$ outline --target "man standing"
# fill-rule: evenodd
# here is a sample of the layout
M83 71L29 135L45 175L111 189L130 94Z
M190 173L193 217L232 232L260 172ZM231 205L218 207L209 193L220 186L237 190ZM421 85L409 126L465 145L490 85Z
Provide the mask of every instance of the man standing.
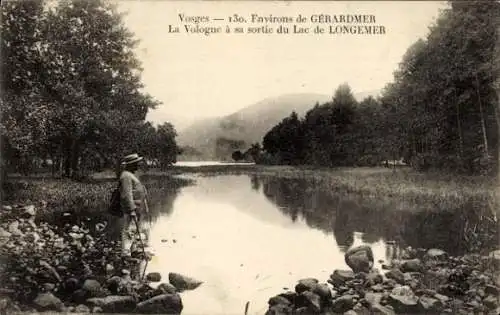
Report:
M122 160L121 164L123 171L121 172L119 180L120 184L120 204L124 214L120 219L122 222L121 238L122 242L122 249L126 255L130 247L131 246L126 246L127 234L130 226L140 222L141 217L148 212L147 201L146 203L147 192L144 186L136 175L136 172L139 167L139 162L144 159L136 153L125 156Z

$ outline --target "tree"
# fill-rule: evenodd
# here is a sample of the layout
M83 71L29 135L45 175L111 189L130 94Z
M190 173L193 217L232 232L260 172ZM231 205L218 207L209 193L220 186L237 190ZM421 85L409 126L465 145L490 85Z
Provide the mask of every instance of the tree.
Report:
M10 163L19 164L21 160L50 157L66 176L78 176L82 167L94 161L101 165L113 166L122 155L137 147L137 139L144 138L151 154L153 127L144 123L147 111L160 103L141 91L143 87L140 79L141 67L133 52L136 41L126 28L114 5L102 0L63 0L53 7L47 5L42 1L15 1L6 3L2 9L2 82L4 89L1 101L4 110L1 123L2 138ZM171 142L173 134L165 125L156 136L167 140L168 147L177 152ZM167 154L166 160L172 160L172 156Z

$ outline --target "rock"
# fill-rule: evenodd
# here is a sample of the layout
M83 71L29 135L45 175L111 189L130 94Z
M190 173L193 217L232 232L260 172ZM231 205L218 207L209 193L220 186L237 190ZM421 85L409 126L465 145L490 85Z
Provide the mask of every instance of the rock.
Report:
M353 310L349 310L342 315L358 315L358 312L357 312Z
M168 283L161 283L161 284L157 286L156 290L162 291L161 292L161 294L166 294L166 293L170 294L174 294L177 293L177 290L172 284Z
M305 307L306 306L314 312L319 312L321 309L321 297L316 294L310 291L302 291L304 292L300 293L300 297L304 299L305 303Z
M177 294L162 294L142 302L137 305L135 312L144 314L153 313L180 314L183 308L181 297Z
M349 270L335 270L330 276L331 283L336 286L338 286L342 285L346 282L354 279L355 276L353 271Z
M204 282L176 273L169 273L169 282L179 291L189 290L193 290L200 286Z
M23 214L29 216L27 217L32 217L36 216L36 213L34 205L28 205L23 208Z
M486 285L485 289L484 290L485 294L497 296L499 295L499 290L497 286L493 285Z
M106 273L108 274L112 274L115 270L116 269L112 266L114 265L108 264L106 264Z
M89 297L98 297L102 289L101 284L96 280L90 279L86 279L82 287L82 289L88 292L89 293Z
M103 311L103 309L102 308L98 306L94 306L92 309L92 313L102 313Z
M390 270L391 268L391 266L386 264L382 264L381 267L383 270Z
M497 297L493 296L494 295L489 295L483 300L483 304L490 309L496 309L498 306L498 301Z
M401 271L404 272L420 272L424 270L423 265L420 259L416 258L416 259L407 260L403 261L402 265L401 266Z
M305 291L311 291L315 288L318 283L318 280L313 278L306 278L298 281L298 283L295 287L295 291L299 294Z
M285 298L292 304L295 304L296 299L298 295L295 292L291 291L287 291L278 295Z
M370 272L366 277L365 286L367 285L372 286L374 285L383 283L383 277L377 272Z
M318 284L313 288L312 292L318 295L321 299L325 301L333 299L332 298L332 293L329 286L327 284L323 283L319 284Z
M370 246L366 245L362 245L349 249L345 254L345 262L355 273L360 272L368 272L373 266L374 261L373 257L373 253Z
M292 308L288 305L278 304L271 307L266 311L265 315L287 315L292 313ZM299 312L297 309L294 314L299 314ZM308 311L307 308L303 308L307 311L306 312Z
M384 275L389 279L392 279L396 281L396 282L400 284L404 284L405 282L405 278L403 272L397 268L393 268Z
M427 251L424 256L424 261L433 260L441 261L446 259L448 258L448 254L445 251L438 249L433 248L428 250Z
M356 303L355 298L355 296L351 295L344 295L338 298L337 298L332 301L332 310L337 313L343 313L353 308Z
M60 299L56 297L51 293L39 293L33 302L35 306L38 311L61 311L64 305L63 304Z
M281 304L286 305L290 305L291 303L288 299L282 296L278 295L273 297L268 300L268 305L271 306Z
M389 307L380 305L381 304L377 304L373 306L372 306L370 314L390 315L395 315L396 313L390 308Z
M382 300L383 295L384 294L380 293L367 292L364 298L367 303L371 306L376 304L380 304L381 298Z
M500 249L496 250L495 250L491 252L490 251L489 257L493 258L495 260L500 261Z
M127 296L111 295L106 297L100 298L91 298L86 301L90 307L99 307L105 312L130 312L135 309L136 304L135 299L131 296Z
M73 303L78 304L83 304L87 299L91 297L90 293L87 291L82 289L78 289L71 294L71 298L70 299Z
M43 286L44 291L47 292L52 292L55 288L55 284L51 283L44 283Z
M394 309L398 313L411 313L416 312L417 309L418 299L409 286L401 286L393 289L389 296L388 302Z
M12 210L12 206L6 205L2 205L2 210L6 211L10 211Z
M8 232L15 236L22 236L24 235L22 231L19 228L19 221L14 221L10 223L8 227Z
M8 238L13 234L9 232L4 229L5 228L0 227L0 238Z
M77 313L90 313L90 308L88 306L81 304L77 306L76 306L74 310Z
M146 280L150 282L157 282L161 281L161 274L157 272L151 272L153 273L148 273L146 276Z
M125 280L118 276L112 276L107 282L107 287L111 293L115 294L119 293L125 284Z
M444 306L442 302L438 299L431 297L425 296L421 296L418 300L419 305L421 309L424 313L433 313L441 310Z

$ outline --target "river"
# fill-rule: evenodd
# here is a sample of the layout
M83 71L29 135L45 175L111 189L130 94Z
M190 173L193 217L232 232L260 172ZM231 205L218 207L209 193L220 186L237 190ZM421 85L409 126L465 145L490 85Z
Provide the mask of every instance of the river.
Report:
M184 306L183 314L243 314L246 302L249 302L249 314L263 314L266 310L269 297L282 292L284 288L293 289L298 279L314 276L324 283L335 269L346 269L344 254L349 247L364 243L371 245L375 258L375 267L381 269L380 260L387 262L397 256L403 246L442 248L453 254L463 251L461 240L455 232L463 225L463 216L442 212L396 212L391 209L378 209L365 200L336 196L320 189L308 189L301 180L251 175L225 175L209 176L189 175L197 183L183 188L174 196L165 196L167 202L153 206L152 211L160 213L151 224L149 232L149 244L156 256L148 264L147 272L161 272L162 281L168 281L168 272L180 273L205 282L199 288L181 293Z

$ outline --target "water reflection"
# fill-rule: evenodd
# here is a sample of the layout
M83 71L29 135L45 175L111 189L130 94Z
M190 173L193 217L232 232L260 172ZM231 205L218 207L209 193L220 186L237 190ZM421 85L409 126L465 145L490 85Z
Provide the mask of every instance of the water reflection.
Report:
M266 176L253 176L251 180L252 185L262 185L264 195L271 201L276 204L278 209L289 216L294 220L300 216L304 217L305 221L310 227L333 233L337 244L344 250L352 246L354 241L354 235L357 231L362 233L361 238L364 243L372 244L381 240L395 242L402 247L411 246L415 248L440 248L454 255L462 254L470 249L471 244L466 235L467 225L475 227L480 230L491 228L487 220L482 220L484 212L488 207L487 201L481 200L470 201L464 205L451 208L443 209L436 206L429 210L417 211L418 205L404 204L405 212L398 209L402 207L389 203L382 203L378 200L352 194L337 194L320 187L312 187L311 182L305 179L289 179ZM483 240L483 247L495 246L498 242L494 240Z
M401 204L378 200L347 194L338 194L304 179L289 179L259 175L195 176L196 184L167 194L160 194L151 203L152 222L149 232L150 244L157 256L147 265L147 272L160 272L164 281L168 281L168 272L176 272L196 278L204 282L198 289L181 293L184 307L183 314L230 314L243 313L246 302L250 301L249 314L261 314L266 311L268 298L282 291L284 287L292 288L299 278L314 277L325 282L334 269L345 269L344 252L350 247L365 243L372 245L376 262L375 267L380 268L379 259L387 261L399 257L402 246L425 247L439 247L453 254L465 250L464 237L461 229L475 220L474 209L467 206L463 209L444 209L440 212L425 211L421 212L400 211ZM444 210L454 211L452 215Z

